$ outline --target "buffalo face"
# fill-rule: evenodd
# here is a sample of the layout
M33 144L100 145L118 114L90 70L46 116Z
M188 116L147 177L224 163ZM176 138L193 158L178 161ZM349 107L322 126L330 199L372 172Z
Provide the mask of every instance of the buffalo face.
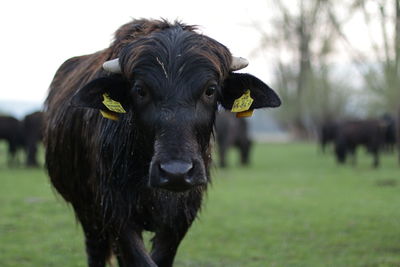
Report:
M276 93L264 83L252 75L231 72L246 65L234 59L227 48L213 39L193 32L175 28L152 33L148 36L134 40L121 49L118 59L107 61L104 65L105 70L115 72L111 75L104 71L104 76L91 81L76 92L71 101L73 106L95 108L107 113L114 113L114 118L129 117L136 129L131 129L140 133L152 149L152 154L149 158L147 180L150 187L161 188L172 191L186 191L206 184L209 180L208 169L210 161L209 145L218 104L228 109L232 108L233 102L248 90L254 99L250 109L280 106L280 100ZM113 100L121 104L126 114L116 114L101 101L105 93ZM136 141L138 146L143 145Z

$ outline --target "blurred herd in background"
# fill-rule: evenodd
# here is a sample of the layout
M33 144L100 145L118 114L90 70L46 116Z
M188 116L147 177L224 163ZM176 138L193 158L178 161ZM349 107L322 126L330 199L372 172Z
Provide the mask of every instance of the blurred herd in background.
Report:
M394 154L396 141L396 123L394 117L389 114L384 114L381 118L371 119L350 119L339 121L326 121L321 126L319 134L319 140L322 152L326 152L326 148L330 143L333 146L331 150L335 155L338 163L342 164L346 163L346 160L351 161L354 166L356 163L356 151L358 147L365 147L366 151L372 155L373 159L372 163L373 167L379 167L379 155L381 152Z
M366 152L371 154L372 167L379 167L379 154L383 153L397 155L398 125L393 115L385 114L380 117L364 119L351 118L339 120L329 120L322 122L318 129L318 135L315 141L319 146L322 153L331 153L335 155L338 165L347 163L356 165L356 156L357 148L364 147ZM41 144L42 138L42 123L44 114L40 111L36 111L27 115L21 120L9 115L0 115L0 141L7 143L7 155L0 153L0 157L7 157L8 167L19 167L23 165L30 167L39 167L38 158L38 148ZM235 114L228 111L220 111L217 115L215 127L215 141L218 161L216 165L222 168L229 167L227 160L227 153L233 149L237 149L240 160L229 164L250 165L251 151L252 145L256 142L262 141L256 132L251 132L250 126L258 121L247 118L236 118Z
M226 162L225 155L230 148L238 148L240 156L240 163L246 165L251 161L251 146L258 142L312 141L320 144L322 151L333 153L339 163L349 163L356 164L356 148L364 146L371 155L372 166L379 167L379 153L395 153L400 147L396 142L400 135L399 125L400 111L400 5L398 0L338 0L295 0L291 1L275 0L266 1L271 8L270 16L264 20L249 21L249 29L258 30L260 38L259 43L253 44L254 50L248 59L266 57L265 72L272 72L272 80L267 82L278 91L283 103L281 108L267 112L259 111L252 118L238 119L227 112L221 112L217 118L216 137L218 160L217 165L222 167L230 165ZM35 137L30 137L29 115L19 121L10 117L2 117L0 127L2 132L0 138L9 142L9 164L13 166L17 149L27 151L25 163L30 166L38 165L34 155L36 150L31 143L37 142L39 134L32 133ZM7 109L0 102L0 113L7 114Z
M38 147L42 139L42 130L43 112L37 111L27 115L21 120L9 115L0 115L0 140L6 142L8 147L7 159L8 165L12 167L20 166L24 164L29 167L39 167L37 156ZM24 162L22 162L20 155L19 155L22 151L24 154Z

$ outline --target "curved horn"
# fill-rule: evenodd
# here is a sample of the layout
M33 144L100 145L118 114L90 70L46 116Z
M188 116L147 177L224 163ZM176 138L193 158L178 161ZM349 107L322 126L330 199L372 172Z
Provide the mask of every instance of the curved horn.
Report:
M110 60L103 63L103 69L109 72L114 73L120 73L122 72L121 68L119 64L119 60L117 57L116 59Z
M236 57L232 56L232 62L230 68L231 71L234 71L242 69L248 66L249 62L247 59L240 57Z
M103 69L110 72L115 73L120 73L122 72L119 64L119 60L117 57L116 59L110 60L103 63ZM247 59L240 57L232 57L232 62L230 68L231 71L234 71L242 69L248 66L249 63Z

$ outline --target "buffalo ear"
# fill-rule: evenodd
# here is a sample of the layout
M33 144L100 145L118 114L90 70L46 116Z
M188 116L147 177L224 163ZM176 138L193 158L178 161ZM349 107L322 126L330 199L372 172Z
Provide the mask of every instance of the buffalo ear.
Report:
M78 90L72 97L70 102L72 106L76 107L89 108L104 110L108 110L106 106L103 104L104 94L108 94L108 95L112 100L120 102L123 107L127 107L127 95L129 88L129 83L117 74L112 76L98 78L91 81Z
M230 73L228 77L224 82L220 98L220 102L223 107L230 111L235 100L239 98L248 90L250 90L250 95L254 100L249 109L251 110L260 108L269 107L278 107L281 105L281 101L278 95L266 84L254 76L249 74L237 73Z

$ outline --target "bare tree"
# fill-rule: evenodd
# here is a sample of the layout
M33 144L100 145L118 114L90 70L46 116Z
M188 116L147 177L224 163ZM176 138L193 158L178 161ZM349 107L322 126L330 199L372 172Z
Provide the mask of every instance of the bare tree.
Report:
M364 80L364 86L373 97L369 108L376 113L390 112L394 115L399 108L400 91L400 13L399 0L354 0L348 7L349 12L348 17L357 12L362 12L364 19L366 28L359 30L369 32L370 48L368 55L364 54L353 44L348 40L348 37L343 30L345 23L338 22L334 25L338 33L347 44L351 57L360 70L361 76Z
M318 124L324 120L341 116L345 109L346 101L346 96L340 88L343 84L337 83L332 76L332 68L328 61L334 50L335 42L338 36L338 32L332 24L331 17L331 12L334 0L300 0L290 1L290 8L285 0L275 0L271 2L278 7L278 11L272 22L272 31L268 32L258 24L254 25L264 34L261 44L261 49L275 50L278 57L274 60L278 63L275 71L277 82L285 107L278 111L280 118L293 133L300 138L309 137L314 133Z
M379 25L379 31L369 35L370 39L372 53L368 56L364 55L358 51L356 47L352 47L343 31L341 27L344 24L338 23L336 27L342 38L347 42L352 51L353 60L360 66L360 71L364 80L364 86L374 97L370 107L376 113L388 112L397 117L397 139L400 140L400 0L353 0L349 9L351 11L350 15L357 11L363 14L367 30L371 33L374 26ZM400 163L400 142L398 141L399 161ZM360 64L361 58L365 59L364 63Z

